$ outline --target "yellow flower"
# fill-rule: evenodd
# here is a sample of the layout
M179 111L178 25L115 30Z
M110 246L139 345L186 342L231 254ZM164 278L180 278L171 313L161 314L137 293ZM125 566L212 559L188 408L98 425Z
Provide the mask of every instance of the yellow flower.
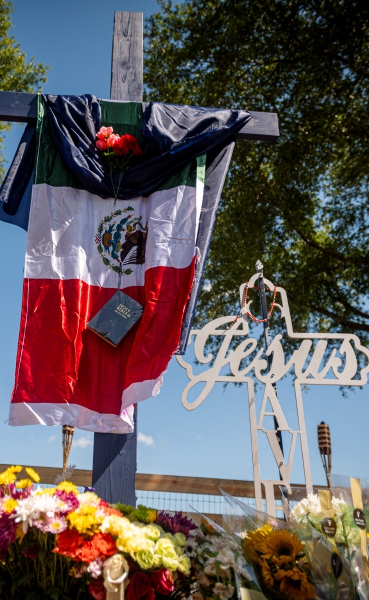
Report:
M316 597L313 585L308 581L306 573L295 567L293 569L287 570L279 569L275 575L275 579L280 580L280 592L287 594L294 600L314 600Z
M16 500L12 498L8 498L4 501L3 506L4 512L9 513L10 513L15 509L18 504L17 500Z
M272 587L274 586L274 581L273 574L267 561L263 560L260 563L262 574L263 579L266 585Z
M31 480L27 478L28 479L22 479L16 482L16 484L17 488L22 489L29 487L31 484L32 486L32 482Z
M305 546L299 539L296 534L284 529L285 530L277 530L273 531L261 541L257 548L259 554L261 554L263 559L271 559L275 565L281 567L287 563L291 563L295 561L297 555L303 551Z
M274 531L271 525L267 524L262 527L256 530L247 532L247 535L243 543L243 553L245 557L249 562L259 564L260 562L258 552L260 545L266 538L269 535Z
M105 517L100 528L103 533L110 533L114 537L119 537L123 538L129 536L132 528L130 523L127 518L116 515L109 515Z
M51 496L55 494L56 488L43 488L42 490L42 494L46 495L50 495Z
M77 487L72 483L67 481L64 481L57 485L56 489L61 491L65 491L66 493L70 493L72 492L77 495L78 493Z
M11 467L10 467L0 474L0 485L7 485L14 482L17 478L16 473L20 472L23 468L20 466L13 466Z
M93 492L84 492L86 493L79 494L78 497L79 502L83 504L86 504L98 506L100 502L100 498Z
M157 510L152 509L148 509L147 512L147 519L148 523L154 523L157 517Z
M29 467L26 467L25 469L28 475L34 482L39 483L40 481L40 477L37 472L35 472L33 468Z
M97 510L96 507L88 505L80 505L78 509L68 514L67 518L73 528L74 528L80 533L84 533L88 535L93 535L100 531L100 527L99 527L103 520L103 516L96 514Z

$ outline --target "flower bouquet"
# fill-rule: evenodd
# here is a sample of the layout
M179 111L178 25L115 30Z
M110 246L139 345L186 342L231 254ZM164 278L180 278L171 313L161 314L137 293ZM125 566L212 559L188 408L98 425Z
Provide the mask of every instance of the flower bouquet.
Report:
M253 571L249 569L244 559L239 541L231 536L227 535L225 531L213 524L207 519L203 517L193 543L193 554L199 591L204 598L216 598L220 600L227 600L237 596L240 592L241 587L258 591L258 587L254 582Z
M135 158L141 156L143 152L136 137L129 134L124 134L120 136L114 133L113 127L101 127L96 134L96 147L100 154L104 162L109 168L110 177L114 192L115 202L117 199L121 183L126 172L130 167Z
M191 558L194 543L192 533L196 525L180 513L168 514L141 506L137 509L121 505L110 505L103 501L92 491L79 492L72 483L64 481L55 487L43 489L34 485L39 482L39 476L32 468L26 468L27 477L19 480L18 475L23 467L15 466L0 474L0 600L85 600L93 598L97 600L123 600L124 595L130 600L153 600L165 597L179 598L189 596L194 587L194 579L191 575Z
M350 477L333 476L332 496L330 490L319 490L318 494L309 494L293 507L290 514L293 521L301 526L310 526L322 534L335 552L348 561L351 569L351 586L354 590L357 598L367 599L369 595L369 585L368 578L369 572L367 554L367 528L369 512L365 507L359 510L359 522L355 516L357 509L355 509L350 487Z
M324 537L309 525L301 527L295 522L286 522L260 512L227 494L223 495L232 509L233 513L222 516L228 533L238 536L241 542L244 557L254 571L258 585L265 597L272 600L311 600L318 598L328 600L354 600L355 596L354 591L350 585L350 567L343 556L334 572L333 554L338 557ZM235 509L239 514L234 514Z

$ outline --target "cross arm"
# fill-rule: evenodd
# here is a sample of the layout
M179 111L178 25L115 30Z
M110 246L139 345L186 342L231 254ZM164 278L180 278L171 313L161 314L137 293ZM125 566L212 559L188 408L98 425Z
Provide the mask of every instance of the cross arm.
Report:
M18 122L34 122L37 114L37 95L29 93L8 92L0 91L0 120ZM270 142L277 142L279 138L279 134L278 117L276 113L260 112L252 112L252 119L237 133L237 139Z

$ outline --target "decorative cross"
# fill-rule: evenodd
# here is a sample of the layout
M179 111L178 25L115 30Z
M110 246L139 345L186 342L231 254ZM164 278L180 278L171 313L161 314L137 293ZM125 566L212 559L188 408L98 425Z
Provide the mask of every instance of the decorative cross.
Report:
M95 433L94 438L93 473L93 485L100 496L108 502L120 501L126 504L135 504L135 484L137 445L137 408L135 414L135 432L127 435ZM142 102L143 68L143 12L115 12L112 57L110 99L122 101ZM36 122L36 94L9 92L0 92L0 121ZM250 140L270 142L277 142L279 138L278 118L276 113L252 112L252 118L237 135L237 140ZM220 186L215 197L205 197L203 206L207 209L206 217L213 225L222 190ZM192 309L195 304L206 256L202 256L197 265L196 280L186 314L192 314ZM190 319L185 317L182 338L181 349L184 350L191 325ZM228 165L231 159L233 144L228 151Z
M266 352L262 349L257 350L258 340L249 336L249 326L247 315L250 310L251 299L242 309L242 317L236 320L234 316L220 317L208 323L200 330L191 330L189 341L195 336L194 349L196 360L203 365L212 365L195 375L192 365L185 362L184 357L177 357L177 361L185 370L190 381L182 393L182 402L186 409L192 410L198 407L210 393L216 382L247 384L255 491L256 508L262 511L262 485L264 486L267 512L274 517L280 507L276 507L274 490L275 486L285 486L290 494L290 479L298 435L300 439L307 494L313 491L301 389L302 385L322 385L361 386L366 383L369 370L369 350L361 345L359 338L352 334L330 333L298 333L293 331L290 311L286 290L277 286L276 291L282 302L275 305L284 320L288 337L301 343L286 362L282 341L282 334L276 335ZM292 369L295 377L294 383L298 429L294 430L289 426L275 391L275 384ZM278 468L281 478L277 480L261 480L260 469L258 432L263 432L266 436ZM288 461L283 457L277 432L289 432L292 437ZM254 378L264 385L264 393L259 415L256 408ZM206 345L212 336L220 337L222 341L216 356L205 351ZM199 384L201 390L191 403L188 399L188 392ZM246 338L233 349L228 350L235 336ZM243 307L246 283L240 286L240 302ZM253 287L259 278L259 272L250 279L248 287ZM269 291L274 291L274 284L265 278L264 282ZM278 428L270 428L266 422L272 416ZM220 375L226 366L230 374ZM331 339L335 347L326 349ZM359 368L364 359L367 364L364 368ZM358 363L357 353L362 355Z

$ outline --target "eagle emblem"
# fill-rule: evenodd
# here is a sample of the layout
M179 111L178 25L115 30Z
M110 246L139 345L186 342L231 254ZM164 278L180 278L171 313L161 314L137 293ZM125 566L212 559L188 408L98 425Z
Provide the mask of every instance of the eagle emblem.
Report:
M105 265L110 268L115 272L128 275L132 273L132 269L128 268L124 269L125 265L139 264L144 264L145 260L145 253L147 234L147 225L142 225L142 216L138 217L133 217L134 208L130 206L123 209L119 209L104 218L99 225L95 239L97 245L97 249Z

